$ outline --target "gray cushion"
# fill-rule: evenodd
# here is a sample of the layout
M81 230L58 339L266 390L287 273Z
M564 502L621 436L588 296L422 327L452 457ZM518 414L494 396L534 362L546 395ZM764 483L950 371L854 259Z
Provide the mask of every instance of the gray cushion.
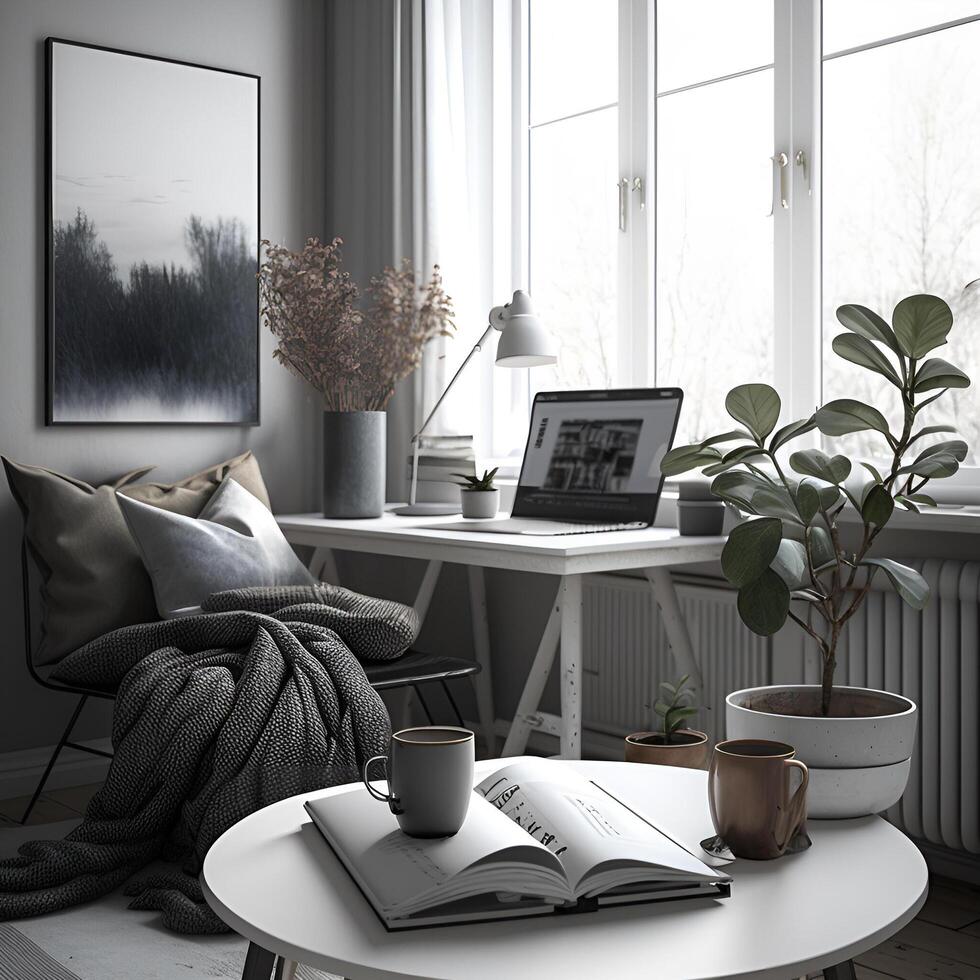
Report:
M199 614L203 602L213 593L225 590L261 586L310 585L314 580L284 537L273 516L260 501L233 479L227 478L197 518L168 512L117 493L119 503L153 584L157 610L163 618Z
M165 509L196 517L224 478L231 475L268 506L268 497L256 459L250 451L171 484L133 484L153 467L145 467L123 476L111 484L94 487L85 482L42 467L21 464L2 458L11 491L23 514L28 548L41 574L43 602L42 637L34 656L37 664L51 664L86 643L118 627L157 620L152 585L118 506L115 490Z

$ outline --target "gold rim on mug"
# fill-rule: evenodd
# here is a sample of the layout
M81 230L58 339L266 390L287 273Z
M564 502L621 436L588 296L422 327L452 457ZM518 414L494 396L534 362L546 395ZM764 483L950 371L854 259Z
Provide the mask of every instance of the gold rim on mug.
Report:
M474 733L466 729L452 726L418 726L393 733L392 739L406 745L423 746L443 746L453 744L460 744L474 739ZM459 738L448 738L437 740L417 740L404 737L416 732L426 732L430 733L439 732L456 733L463 736Z

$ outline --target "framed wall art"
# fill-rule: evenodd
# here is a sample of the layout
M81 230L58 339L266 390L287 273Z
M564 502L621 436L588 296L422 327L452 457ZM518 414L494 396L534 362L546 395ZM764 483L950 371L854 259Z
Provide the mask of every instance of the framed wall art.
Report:
M257 424L259 419L259 355L257 283L259 228L259 77L251 75L48 37L47 42L47 424L140 423Z

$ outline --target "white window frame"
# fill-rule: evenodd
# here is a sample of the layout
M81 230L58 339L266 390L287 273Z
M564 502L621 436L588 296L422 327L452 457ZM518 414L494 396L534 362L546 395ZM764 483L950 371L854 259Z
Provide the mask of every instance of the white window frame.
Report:
M822 245L821 241L822 85L824 54L822 48L822 0L774 0L774 112L773 157L785 152L789 161L788 208L779 205L775 166L773 223L774 377L784 403L784 421L809 416L823 399ZM628 193L627 226L619 241L619 374L622 385L652 385L656 376L656 136L657 132L656 43L656 0L619 0L620 74L620 179L643 181L643 206L639 193ZM529 0L497 0L511 5L510 64L513 101L511 146L512 204L510 224L513 281L529 282L529 131L528 124ZM978 14L865 44L832 57L900 41L980 20ZM969 466L944 484L980 487L980 466Z

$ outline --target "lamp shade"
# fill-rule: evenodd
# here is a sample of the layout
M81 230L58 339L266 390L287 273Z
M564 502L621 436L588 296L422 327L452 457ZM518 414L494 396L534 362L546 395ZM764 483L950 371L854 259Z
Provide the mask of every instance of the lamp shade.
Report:
M558 346L554 338L541 322L527 293L518 289L514 294L511 303L505 307L493 309L490 322L501 330L496 356L496 366L516 368L539 366L556 363Z

